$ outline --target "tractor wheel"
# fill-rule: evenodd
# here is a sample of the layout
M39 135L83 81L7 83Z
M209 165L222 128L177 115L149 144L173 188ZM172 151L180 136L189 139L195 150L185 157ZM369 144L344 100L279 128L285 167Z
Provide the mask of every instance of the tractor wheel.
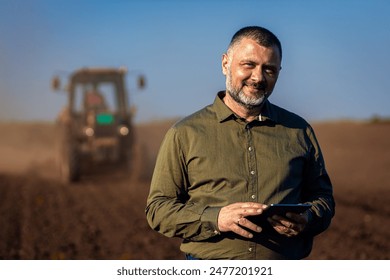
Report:
M80 180L80 171L81 167L80 162L80 156L78 151L77 146L71 138L70 135L65 132L62 132L59 147L59 160L58 158L59 165L60 177L62 182L66 184Z
M119 143L118 152L119 163L124 166L126 167L130 167L131 165L131 161L133 157L133 154L132 143L130 140L126 139L121 139Z
M80 178L80 168L79 155L77 149L71 144L69 143L63 147L64 151L63 150L63 155L60 162L60 169L62 181L65 183L68 183L78 181Z

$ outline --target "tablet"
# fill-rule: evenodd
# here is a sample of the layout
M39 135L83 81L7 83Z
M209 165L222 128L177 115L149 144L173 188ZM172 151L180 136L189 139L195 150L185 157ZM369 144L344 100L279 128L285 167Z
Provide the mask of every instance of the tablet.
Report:
M304 212L312 206L311 204L271 204L263 211L264 212L260 215L264 217L269 217L274 215L285 216L286 216L286 213L290 212L299 214Z

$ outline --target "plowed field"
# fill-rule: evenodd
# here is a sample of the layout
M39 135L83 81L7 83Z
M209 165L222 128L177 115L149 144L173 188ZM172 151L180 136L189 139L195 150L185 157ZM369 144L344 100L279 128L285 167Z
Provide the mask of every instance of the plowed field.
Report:
M54 128L53 124L31 123L0 123L0 259L184 259L179 247L180 240L167 238L151 230L146 223L144 212L145 202L156 155L160 143L165 132L172 122L162 122L139 125L137 131L140 160L137 176L131 176L118 169L100 167L85 174L77 184L62 185L58 180L54 157ZM390 259L390 243L389 239L390 225L390 149L390 124L379 124L342 122L338 123L324 123L313 125L325 156L327 167L334 185L337 212L330 229L316 238L310 259Z

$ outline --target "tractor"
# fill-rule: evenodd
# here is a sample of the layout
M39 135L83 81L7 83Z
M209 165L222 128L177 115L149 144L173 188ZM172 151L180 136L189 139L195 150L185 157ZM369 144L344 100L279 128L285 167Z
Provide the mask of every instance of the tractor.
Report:
M58 116L56 121L58 130L57 137L57 156L61 180L65 183L78 181L83 172L85 164L103 164L107 165L116 164L131 167L134 148L134 136L133 121L135 110L130 106L124 80L128 71L124 68L82 68L72 73L65 88L61 89L60 77L56 76L52 79L52 87L54 91L63 90L67 92L67 103ZM138 87L143 88L145 84L144 76L138 76Z

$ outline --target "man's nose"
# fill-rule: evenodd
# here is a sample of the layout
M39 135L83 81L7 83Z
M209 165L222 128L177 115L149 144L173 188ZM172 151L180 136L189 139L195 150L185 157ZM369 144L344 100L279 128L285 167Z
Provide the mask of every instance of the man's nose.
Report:
M262 81L263 81L264 77L262 70L260 67L255 67L257 68L253 69L252 73L251 78L252 81L258 83Z

